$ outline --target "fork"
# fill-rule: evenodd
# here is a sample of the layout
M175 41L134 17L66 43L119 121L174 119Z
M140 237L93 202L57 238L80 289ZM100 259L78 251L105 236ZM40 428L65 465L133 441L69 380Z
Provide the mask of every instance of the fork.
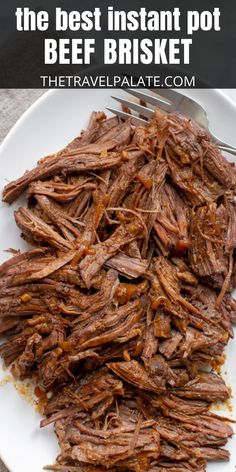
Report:
M192 119L201 126L207 129L213 141L221 150L232 154L236 156L236 148L224 142L209 131L209 123L206 112L203 107L194 100L182 94L171 89L164 89L157 93L155 89L150 89L142 91L130 89L127 89L126 92L139 99L141 103L149 104L159 108L169 113L175 111L187 116ZM123 106L138 113L140 116L132 115L128 112L111 108L106 108L110 111L122 119L126 119L132 117L132 122L140 125L147 124L147 120L144 118L151 119L155 113L154 109L132 101L112 96L112 98L119 102Z

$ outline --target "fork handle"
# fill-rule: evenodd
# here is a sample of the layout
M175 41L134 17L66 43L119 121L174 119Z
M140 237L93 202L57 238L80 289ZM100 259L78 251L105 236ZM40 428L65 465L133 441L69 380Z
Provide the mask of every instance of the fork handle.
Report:
M236 149L235 147L228 144L220 140L213 135L212 136L214 142L221 151L224 151L236 156Z

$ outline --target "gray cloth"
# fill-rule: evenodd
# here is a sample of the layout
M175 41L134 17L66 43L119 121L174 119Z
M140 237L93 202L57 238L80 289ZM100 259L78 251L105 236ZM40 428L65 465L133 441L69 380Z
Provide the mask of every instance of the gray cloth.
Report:
M20 117L27 108L39 97L45 92L45 90L19 89L0 89L0 144L4 138L12 127ZM8 470L0 459L0 472L9 472Z
M12 127L20 117L27 108L39 97L45 92L45 90L19 89L0 89L0 144L4 138Z

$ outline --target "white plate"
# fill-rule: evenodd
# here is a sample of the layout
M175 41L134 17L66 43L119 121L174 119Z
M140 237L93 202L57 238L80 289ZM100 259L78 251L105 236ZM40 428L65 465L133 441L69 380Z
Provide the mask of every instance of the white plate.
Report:
M0 161L1 165L0 192L7 180L15 179L34 166L40 157L58 150L64 146L77 135L86 124L90 113L94 110L105 110L106 106L113 105L110 96L112 91L108 89L97 90L89 89L87 90L60 90L48 92L33 105L21 118L11 131L0 148ZM11 472L42 472L44 465L54 462L58 451L57 442L51 427L39 429L40 416L28 402L20 396L12 382L0 387L0 456ZM207 110L212 128L224 140L236 145L235 127L236 123L236 108L230 100L217 90L192 90L185 93L199 101ZM4 204L0 204L0 262L10 256L3 250L10 247L24 250L26 246L22 241L14 221L13 210L20 204L18 202L10 207ZM235 369L236 349L236 343L231 341L227 349L227 357L226 364L223 370L227 382L232 388L234 399L236 391L236 373ZM231 463L214 463L208 466L208 472L235 472L236 458L236 437L230 441L229 447L231 454ZM231 414L227 409L218 411L235 418L236 404L232 399L234 410ZM5 378L6 374L0 367L0 380ZM121 91L115 92L119 95L125 93Z

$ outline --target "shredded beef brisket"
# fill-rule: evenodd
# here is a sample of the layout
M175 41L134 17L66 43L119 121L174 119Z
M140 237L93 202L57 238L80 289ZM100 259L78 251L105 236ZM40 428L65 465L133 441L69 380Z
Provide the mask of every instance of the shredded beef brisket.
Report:
M61 451L55 464L45 467L51 470L80 472L205 472L209 460L229 460L229 453L223 448L233 433L228 420L211 412L212 403L227 401L230 396L230 389L215 369L233 332L232 326L236 321L236 303L230 293L235 286L236 215L234 197L236 190L236 171L211 141L206 131L178 113L165 115L158 112L146 127L135 127L128 121L121 124L117 118L106 118L103 112L93 112L87 128L64 149L40 160L37 166L6 186L3 192L3 201L11 203L26 190L27 205L15 211L15 221L25 239L36 248L24 253L17 253L0 266L0 332L6 337L0 347L0 355L17 379L33 378L44 399L39 401L43 416L41 428L53 423Z

